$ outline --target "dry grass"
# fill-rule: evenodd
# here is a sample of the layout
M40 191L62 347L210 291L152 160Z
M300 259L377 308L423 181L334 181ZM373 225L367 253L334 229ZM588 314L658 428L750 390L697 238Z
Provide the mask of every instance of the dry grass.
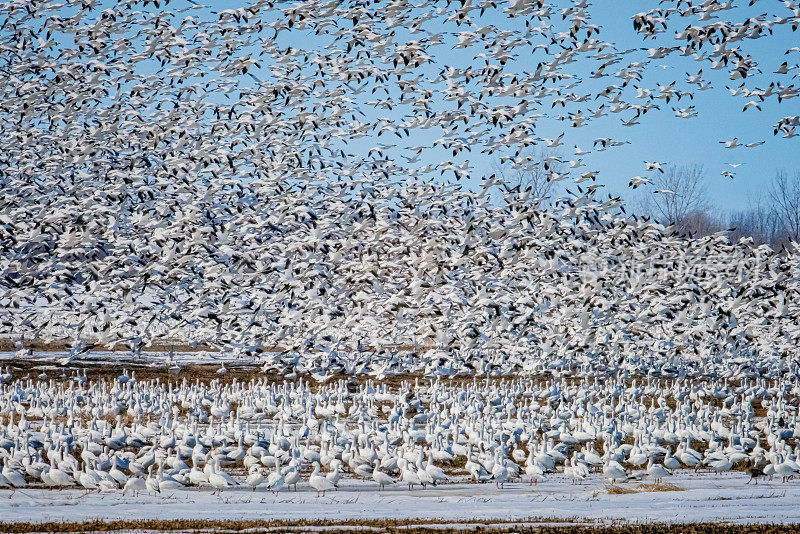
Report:
M619 495L637 493L636 489L629 487L625 486L611 485L607 485L606 488L606 492L611 495Z
M457 456L452 459L445 461L434 461L435 465L443 469L446 475L451 476L456 476L466 474L465 466L467 461L467 456Z
M654 492L685 491L685 488L669 483L661 483L657 484L651 483L641 483L634 487L628 486L622 486L614 484L605 486L605 492L610 495L624 495L637 493ZM593 496L597 496L600 492L596 491Z
M657 492L680 491L685 491L685 488L670 483L648 484L642 483L644 484L639 484L636 488L636 492Z
M444 461L435 461L434 464L443 469L460 470L464 470L467 460L467 456L455 456L453 459Z

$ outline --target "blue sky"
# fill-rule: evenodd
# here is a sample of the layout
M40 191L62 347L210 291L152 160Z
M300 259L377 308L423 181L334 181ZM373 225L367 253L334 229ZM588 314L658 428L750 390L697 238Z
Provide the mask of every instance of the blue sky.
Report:
M610 113L581 128L572 128L556 117L583 109L595 109L607 100L602 98L584 103L570 103L566 108L532 107L532 112L545 115L536 122L535 136L554 139L562 132L567 132L559 154L566 159L574 159L573 145L591 151L593 139L600 137L627 140L631 144L583 156L586 167L579 171L599 170L598 182L607 186L607 191L633 200L646 186L634 192L627 186L632 176L647 175L643 160L671 164L701 164L705 167L710 202L720 211L734 211L744 209L758 198L778 169L800 170L800 137L788 139L772 135L773 125L783 116L800 114L800 98L787 100L779 105L774 97L762 104L762 111L741 109L748 99L732 96L726 86L736 87L741 82L728 80L729 68L713 71L708 61L700 62L673 54L669 58L646 65L644 79L634 84L653 90L676 80L679 89L692 89L694 99L659 103L662 109L649 111L635 127L623 127L620 120L632 118L633 112ZM602 28L599 39L614 43L618 50L678 45L674 38L676 30L701 23L696 15L685 17L674 16L670 28L654 39L645 40L632 29L632 15L657 4L626 0L595 2L589 6L590 21ZM478 148L455 156L432 145L443 134L439 128L427 130L417 129L410 138L369 135L360 139L346 141L348 150L362 156L378 143L398 143L400 147L388 151L389 156L399 161L413 153L401 148L418 145L427 147L418 166L452 160L457 165L469 159L473 173L467 184L475 188L483 177L492 173L501 154L485 157ZM785 60L792 66L800 61L800 54L784 55L785 51L800 42L800 31L794 33L787 24L776 27L775 35L736 43L757 60L763 74L748 79L748 88L765 87L774 80L787 85L800 83L792 78L798 70L784 76L772 73ZM471 50L453 50L450 44L433 47L435 65L417 70L426 77L434 77L444 65L465 66L474 62L473 55L483 49L482 44ZM789 13L782 2L762 0L749 7L746 2L738 2L744 6L719 14L726 20L739 21L764 13L785 16ZM612 76L592 81L586 77L597 64L580 60L564 68L564 72L574 72L584 80L578 92L623 82ZM320 41L305 30L282 31L277 43L282 47L315 48ZM510 70L533 72L538 62L551 60L541 49L530 55L529 51L507 65ZM495 24L498 28L524 29L524 19L509 19L499 10L485 14L480 24ZM700 91L686 83L686 73L696 74L702 66L704 80L712 82L712 90ZM755 148L726 149L720 142L735 137L743 143L765 140L766 144ZM437 26L428 23L426 29L446 33L446 39L455 39L454 33L468 28L447 23ZM647 53L640 49L605 71L611 74L631 61L645 61ZM397 112L382 111L362 105L365 122L382 116L398 118ZM559 9L572 3L556 0L551 21L561 32L564 27ZM690 119L677 118L671 107L683 107L696 106L697 116ZM410 34L406 28L398 27L394 45L409 39L424 39L426 34ZM455 103L442 101L438 93L432 100L435 109L455 109ZM228 2L212 0L204 3L215 11L236 6ZM264 56L262 69L250 71L262 79L270 77L265 68L270 61ZM360 96L353 97L358 104L377 97L368 90ZM206 10L193 10L185 15L217 18ZM632 97L633 87L627 87L625 100L634 103L645 103ZM168 6L173 9L192 5L186 0L178 0ZM398 96L397 84L387 83L391 96ZM241 76L238 82L243 85L255 85L249 77ZM720 172L734 170L736 175L734 179L721 176ZM283 2L277 8L288 8L292 3ZM214 95L223 103L228 95ZM742 163L736 170L727 163ZM520 99L509 99L507 103L516 104ZM433 3L437 7L445 7L443 2Z
M773 135L773 126L781 117L800 114L800 98L786 100L780 105L774 97L761 104L762 110L741 110L748 99L732 95L726 86L736 88L742 80L730 81L728 68L717 71L711 69L709 62L673 54L666 59L646 67L644 79L637 85L651 89L677 81L677 88L693 90L694 99L659 103L661 109L648 112L636 127L624 127L619 120L632 118L631 112L612 113L583 128L566 128L564 122L542 121L536 132L542 137L553 138L566 130L564 146L559 149L565 158L573 158L573 144L588 151L596 137L630 140L628 145L600 152L594 151L583 159L590 168L599 170L598 182L606 185L608 191L630 200L647 193L647 186L633 191L627 186L631 176L648 176L643 160L682 165L701 164L705 167L709 203L716 211L731 212L745 209L760 198L778 169L800 170L800 137L788 139ZM602 27L600 39L614 43L619 50L680 45L674 38L676 29L682 30L689 25L701 25L697 16L680 17L655 40L645 40L633 30L632 15L650 8L640 1L616 0L612 2L595 2L589 7L593 23ZM786 60L790 66L800 63L800 53L785 55L786 50L800 43L800 31L792 32L789 23L776 27L774 35L736 43L756 59L763 73L747 80L747 88L765 88L773 81L788 85L800 83L792 77L799 69L782 76L772 73ZM782 3L761 1L750 7L744 1L742 7L721 14L725 19L737 22L764 13L786 16L787 12ZM712 90L700 91L685 82L687 73L694 75L703 68L703 79L711 82ZM727 149L720 142L738 137L740 143L767 141L759 147ZM697 116L689 119L676 117L671 107L685 108L691 105L696 106ZM619 79L603 78L597 83L618 83ZM604 99L581 105L596 108ZM736 172L733 179L720 175L724 171ZM606 72L615 72L623 63L614 66ZM734 169L728 163L743 164Z
M573 144L590 151L594 138L605 137L631 141L628 145L600 152L594 151L583 158L587 167L580 171L599 170L598 181L607 186L607 191L632 200L648 191L646 186L634 192L627 186L632 176L647 175L643 161L656 161L668 164L702 164L705 169L710 204L717 210L728 212L744 209L757 200L778 169L800 169L799 138L787 139L772 134L773 126L781 117L800 113L800 98L788 100L779 105L775 96L761 104L762 110L741 111L747 99L732 95L726 86L737 87L742 80L729 80L730 68L713 71L709 62L675 55L646 66L643 80L634 84L653 90L676 80L678 89L692 89L695 98L669 102L657 101L662 109L648 112L635 127L622 127L621 119L630 119L634 112L611 113L582 128L572 128L554 117L587 108L596 109L605 99L570 105L565 109L544 107L533 111L547 116L537 121L536 136L553 139L565 130L564 146L558 149L565 159L574 158ZM641 1L618 0L614 2L596 2L588 8L593 22L602 28L600 39L614 43L618 50L680 45L675 39L675 31L690 25L703 24L696 15L685 17L674 16L670 28L656 38L645 40L633 30L632 16L646 8ZM772 73L785 60L791 65L800 62L800 54L784 55L785 51L800 42L800 32L792 32L789 24L777 26L774 35L736 43L757 61L762 74L753 74L747 81L747 88L766 88L772 80L788 85L797 81L791 78L798 70L783 76ZM769 17L788 14L782 3L762 1L721 13L720 18L737 22L765 12ZM455 164L468 158L473 168L472 185L478 184L479 177L491 174L499 156L487 157L474 150L454 158ZM423 72L431 75L443 64L470 64L472 56L439 45L436 67ZM583 76L585 87L602 87L622 81L613 77L590 80L584 78L596 64L582 64L578 61L572 67ZM509 20L499 12L485 16L483 23L494 23L500 28L520 28L521 20ZM533 72L538 62L548 59L541 50L531 56L518 58L516 68ZM703 92L685 82L687 73L696 74L701 67L704 79L712 83L712 89ZM742 143L767 141L760 147L727 149L719 142L735 138ZM437 132L417 131L413 144L428 145L439 136ZM647 52L640 50L606 71L612 73L630 61L645 60ZM672 107L683 108L694 105L698 116L688 119L676 117ZM445 152L432 149L424 153L432 162L451 157ZM308 45L290 32L282 36L286 43ZM376 138L351 142L352 148L364 143L374 143ZM440 28L445 32L464 30L452 25ZM552 19L555 24L561 23L560 13L555 12ZM724 171L734 171L735 179L720 175ZM743 164L734 170L728 163ZM378 142L392 142L385 136ZM420 34L407 36L419 40Z
M639 126L631 129L609 123L608 128L617 128L619 136L626 135L631 144L600 155L594 160L609 188L623 192L626 188L629 176L644 175L642 160L676 163L698 163L705 165L710 202L719 210L730 211L747 208L748 202L760 196L778 169L800 170L800 145L797 138L787 139L772 135L772 126L783 116L800 114L800 99L789 99L779 105L775 98L762 104L762 112L753 109L743 112L742 108L749 99L732 96L725 86L735 87L742 82L728 80L728 70L712 71L706 61L703 66L703 77L711 81L714 89L694 92L693 102L683 100L678 107L695 105L699 116L689 119L677 118L668 107L651 111ZM763 73L753 85L764 89L773 79L787 85L799 83L791 74L780 76L773 73L783 61L789 61L789 65L800 63L800 54L784 55L785 51L800 43L800 31L792 32L789 24L777 27L773 36L745 42L741 45L756 58ZM603 38L619 44L620 49L641 46L642 40L634 33L631 16L643 10L643 3L629 0L597 3L591 8L595 23L604 27ZM692 58L673 56L665 63L672 68L650 69L650 78L659 83L685 79L686 72L696 74L701 65ZM781 3L761 1L750 7L744 7L722 15L736 21L765 12L787 14ZM755 148L726 149L719 141L734 138L747 142L766 140L765 144ZM733 170L726 163L743 163L732 180L719 174L725 170ZM680 19L685 25L698 25L697 16ZM662 40L666 45L675 33L668 33L669 39Z

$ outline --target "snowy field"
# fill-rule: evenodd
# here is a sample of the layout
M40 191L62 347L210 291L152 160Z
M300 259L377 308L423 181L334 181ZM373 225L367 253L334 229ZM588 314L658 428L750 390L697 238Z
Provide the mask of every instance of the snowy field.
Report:
M746 485L747 477L741 473L712 474L681 472L670 478L669 483L684 489L680 491L639 492L627 494L609 494L607 484L596 474L577 486L557 474L533 487L525 483L507 483L504 489L497 489L494 484L451 484L431 489L410 491L396 486L381 492L374 491L373 485L351 480L342 481L340 489L320 497L306 485L301 485L298 492L284 490L276 495L264 490L232 489L216 495L207 490L178 490L157 496L141 494L137 497L72 490L27 489L15 491L0 490L0 516L4 521L65 522L130 519L250 519L273 520L323 519L330 520L387 519L434 519L442 521L481 519L533 520L562 519L593 522L626 521L680 522L800 523L800 482L763 481L757 485ZM637 482L618 486L636 490Z
M334 380L321 384L304 379L269 381L258 366L229 365L230 371L217 375L222 362L207 366L202 377L192 365L206 363L207 353L145 354L138 380L126 370L128 353L92 353L61 366L62 353L36 353L27 361L4 352L0 384L5 413L0 415L0 523L80 523L88 521L213 520L302 521L417 520L449 525L477 520L544 524L566 521L576 524L643 523L800 523L799 428L796 408L800 386L795 378L738 380L681 378L669 379L574 376L570 378L457 381L417 379L389 382ZM421 479L438 471L446 482L422 488ZM654 486L655 474L666 465L672 473L663 477L663 487ZM747 480L757 465L758 486ZM388 480L386 490L378 487L380 477Z
M141 521L192 531L263 532L233 521L286 522L289 529L359 527L358 522L434 523L435 530L476 522L518 525L599 525L631 531L656 525L689 534L732 534L731 527L800 532L800 169L797 114L800 1L690 0L627 3L580 0L321 0L79 0L0 0L0 335L0 533L101 531L145 534ZM628 128L659 116L666 120L633 134ZM751 196L734 177L759 184Z

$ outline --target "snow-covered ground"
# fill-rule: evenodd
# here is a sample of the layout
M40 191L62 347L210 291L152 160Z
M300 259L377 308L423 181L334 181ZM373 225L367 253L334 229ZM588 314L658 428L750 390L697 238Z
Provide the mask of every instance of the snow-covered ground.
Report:
M748 486L748 475L735 471L718 475L681 468L663 481L679 490L653 492L633 481L620 485L632 493L610 493L603 475L592 474L578 486L565 476L568 458L582 465L597 443L625 465L630 475L641 476L648 457L659 463L688 450L681 445L703 446L695 458L708 468L730 459L723 471L748 459L773 468L800 456L795 402L800 388L795 380L745 382L674 380L664 389L659 381L583 380L573 385L564 380L476 381L472 383L409 381L399 386L369 383L351 389L341 380L313 389L292 382L279 384L258 381L205 384L116 377L117 367L101 381L73 376L83 365L118 363L124 353L92 353L63 367L57 360L65 353L38 353L31 357L38 363L25 369L33 380L0 372L0 408L15 415L0 428L3 467L29 475L20 490L0 489L0 522L80 522L92 520L193 519L313 520L418 519L450 524L472 520L611 522L677 522L800 523L800 479L782 483L779 477ZM423 461L452 449L452 457L482 463L486 479L496 464L509 466L560 452L557 464L536 487L517 481L498 490L493 483L467 484L467 471L447 465L452 483L420 491L398 483L380 492L373 481L354 480L358 467L380 459L382 468L398 481L402 466L383 466L383 459ZM155 494L124 495L119 487L107 493L77 489L87 468L106 474L117 459L128 477L144 480L165 475L193 485L185 460L204 472L218 459L241 483L247 468L269 474L301 472L300 491L269 492L262 486L252 493L249 487L228 488L221 494L194 487ZM309 487L309 472L318 460L326 474L334 473L334 456L344 473L338 489L320 497ZM167 362L167 353L144 353L143 361L169 365L206 361L210 353L177 353ZM77 479L69 490L44 489L45 475L56 463ZM0 353L7 363L14 353Z
M746 485L747 477L741 473L713 474L682 472L668 479L669 483L681 487L683 491L640 492L627 494L609 494L605 483L596 474L579 486L556 474L532 488L526 483L507 483L504 489L498 489L492 484L453 484L426 490L409 491L399 485L382 492L375 491L374 484L343 479L340 489L318 498L313 490L301 484L298 492L282 491L277 496L264 490L236 489L213 495L208 489L167 492L157 496L90 493L84 491L31 489L0 491L0 519L7 521L71 521L131 519L253 519L276 520L318 519L335 520L379 519L435 519L443 522L476 519L498 519L567 518L575 520L685 522L718 521L745 523L800 523L800 481L763 481L757 485ZM620 487L637 489L638 483L627 483Z

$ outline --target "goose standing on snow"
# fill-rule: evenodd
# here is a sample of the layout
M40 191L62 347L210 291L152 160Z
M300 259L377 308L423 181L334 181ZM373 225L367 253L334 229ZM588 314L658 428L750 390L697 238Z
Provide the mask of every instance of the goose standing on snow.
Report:
M123 488L123 495L131 494L137 497L139 492L148 490L148 486L143 478L136 476L131 476L126 482Z
M290 465L284 473L284 482L287 488L288 487L294 486L294 490L297 491L297 485L301 478L300 472L296 466Z
M660 484L665 476L669 476L673 474L661 464L654 464L652 455L648 462L646 470L649 476L654 479L655 484Z
M374 462L374 468L372 473L372 477L374 481L378 484L379 490L384 490L387 484L393 484L396 482L393 478L379 470L380 465L380 461L376 459Z
M161 491L158 479L153 475L153 464L148 469L148 475L145 481L146 488L149 494L151 491L154 495L160 493Z
M320 475L320 467L319 462L315 462L313 471L309 478L309 485L317 491L317 497L320 497L320 492L324 498L326 492L336 487L324 476Z
M257 468L250 473L245 482L248 485L252 488L252 491L255 491L258 486L266 479L264 473L261 469Z
M411 466L410 462L404 458L400 458L398 461L398 466L400 469L401 477L400 479L403 483L408 484L408 488L410 492L414 485L421 485L420 479L415 472Z
M604 478L608 479L613 485L617 481L627 481L627 473L623 467L615 460L610 460L604 465L603 470Z
M276 467L274 472L269 475L267 481L267 488L272 492L277 494L283 487L285 483L285 479L279 467Z
M219 469L220 461L218 457L214 459L211 470L211 471L208 475L209 484L216 490L212 493L221 492L225 489L233 485L237 485L236 481L226 473Z
M494 465L492 469L492 477L495 481L497 488L503 488L505 481L507 481L509 477L509 470L506 464L506 460L499 449L495 456Z

